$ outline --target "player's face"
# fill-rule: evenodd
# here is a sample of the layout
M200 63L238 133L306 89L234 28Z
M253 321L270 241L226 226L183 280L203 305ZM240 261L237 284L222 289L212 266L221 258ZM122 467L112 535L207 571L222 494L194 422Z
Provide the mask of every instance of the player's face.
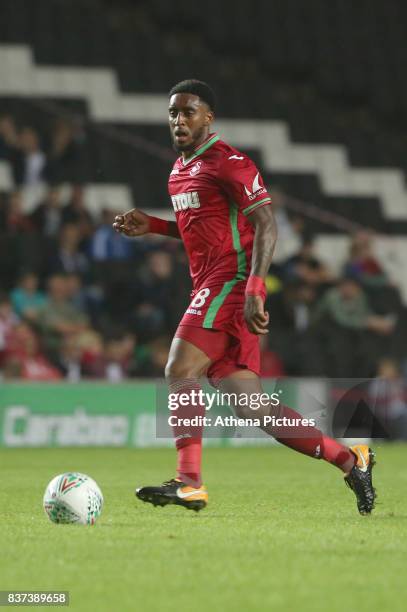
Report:
M186 152L191 151L207 138L210 125L213 119L213 115L206 103L202 101L198 96L186 93L182 93L173 95L170 100L169 111L169 124L174 147L179 152Z

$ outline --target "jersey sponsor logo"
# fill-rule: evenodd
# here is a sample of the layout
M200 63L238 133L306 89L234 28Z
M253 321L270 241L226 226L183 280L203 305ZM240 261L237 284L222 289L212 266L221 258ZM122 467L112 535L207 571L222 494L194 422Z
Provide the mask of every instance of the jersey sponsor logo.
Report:
M245 187L247 195L251 195L251 193L254 193L261 189L261 186L259 180L259 173L257 173L253 181L252 188L252 192L251 192Z
M254 200L260 195L263 193L266 193L266 189L260 185L260 172L258 172L254 178L253 181L252 188L251 192L244 184L244 189L249 200Z
M190 176L194 176L198 174L203 164L203 162L201 161L197 161L193 166L189 172Z
M229 160L234 159L238 160L242 160L245 158L242 156L233 155L228 158Z
M178 194L171 197L172 202L175 213L176 212L183 210L200 208L200 204L198 192L194 191L195 192L190 192Z
M250 201L253 200L263 193L266 193L266 189L260 185L259 178L259 173L257 173L253 181L251 191L244 185L245 192L248 197Z

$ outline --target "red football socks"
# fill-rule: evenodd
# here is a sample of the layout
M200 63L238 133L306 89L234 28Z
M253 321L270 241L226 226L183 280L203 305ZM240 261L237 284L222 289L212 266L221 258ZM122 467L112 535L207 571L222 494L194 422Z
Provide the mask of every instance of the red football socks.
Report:
M356 463L356 457L349 448L339 443L334 439L324 435L323 436L322 446L323 450L323 454L322 458L340 468L344 473L349 473Z
M201 477L201 466L202 444L202 439L193 438L176 440L176 446L178 454L177 471L177 477L187 484L194 487L198 487L202 484Z
M196 393L200 391L201 387L196 380L184 380L170 383L169 390L173 397L177 396L180 400L182 395L184 400L190 400L182 402L187 405L181 405L172 413L176 418L184 420L182 424L173 426L173 432L178 455L177 470L177 478L189 486L198 487L202 485L201 474L202 436L203 427L199 423L199 418L205 416L205 405L197 401ZM195 417L198 417L198 424L186 425L184 419L191 419Z
M322 459L336 466L347 474L352 468L357 460L354 455L349 449L332 438L323 434L320 430L315 427L300 424L293 426L278 427L269 430L272 435L281 443L301 453L315 458ZM300 414L288 407L281 405L277 408L279 408L278 418L299 419L303 418Z

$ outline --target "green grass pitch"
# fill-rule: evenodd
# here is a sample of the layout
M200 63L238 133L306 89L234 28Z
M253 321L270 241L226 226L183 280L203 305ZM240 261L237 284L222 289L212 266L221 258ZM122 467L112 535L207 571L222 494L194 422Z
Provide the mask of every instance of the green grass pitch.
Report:
M1 523L0 590L69 590L71 599L69 610L93 612L162 611L300 611L400 611L406 609L407 595L406 555L407 551L407 445L375 445L378 463L375 469L375 481L379 494L377 509L370 518L357 515L354 496L343 484L341 474L332 467L282 448L207 449L204 454L205 482L210 492L210 505L199 514L178 507L154 508L135 499L133 491L136 485L158 483L173 475L174 451L167 449L136 450L124 449L17 449L0 451L0 519ZM49 522L42 510L42 497L46 484L55 474L70 470L82 471L92 476L101 486L105 499L104 512L95 527L55 525Z

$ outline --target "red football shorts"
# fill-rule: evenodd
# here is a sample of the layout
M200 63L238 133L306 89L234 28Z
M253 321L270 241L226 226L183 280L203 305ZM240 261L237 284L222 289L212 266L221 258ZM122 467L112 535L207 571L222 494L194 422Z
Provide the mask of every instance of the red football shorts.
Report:
M225 295L224 286L201 289L195 294L176 331L175 336L183 339L193 344L207 355L212 362L207 372L207 377L215 384L232 373L241 369L248 369L260 375L260 358L259 337L249 331L243 315L244 295L244 286L240 283Z

